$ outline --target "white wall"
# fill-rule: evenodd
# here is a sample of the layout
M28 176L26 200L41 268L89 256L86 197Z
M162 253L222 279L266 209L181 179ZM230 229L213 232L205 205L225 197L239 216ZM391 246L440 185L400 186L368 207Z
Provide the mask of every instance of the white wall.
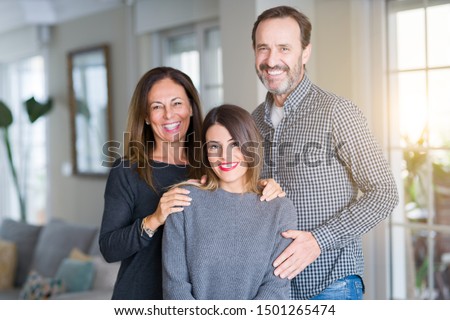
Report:
M71 176L62 175L62 166L66 163L71 163L70 135L68 95L68 79L66 55L71 50L108 42L111 47L113 127L113 139L120 141L124 128L130 93L127 89L127 60L126 31L125 25L126 13L124 9L115 9L103 13L64 23L54 28L53 37L49 49L49 95L55 98L54 110L49 114L49 140L50 156L49 160L50 194L49 212L51 216L86 223L99 224L103 208L103 194L105 186L106 178L95 178Z
M15 61L19 59L28 57L35 54L40 50L40 45L38 33L38 27L29 27L17 29L7 33L0 35L0 63L6 62Z
M173 0L169 1L151 0L138 0L135 7L135 29L137 34L141 34L185 25L199 21L206 20L217 17L218 11L219 0Z
M258 104L257 83L257 79L255 75L253 53L251 43L251 30L256 14L256 5L254 1L226 0L220 0L220 23L223 58L223 70L224 102L238 105L250 111L254 109Z

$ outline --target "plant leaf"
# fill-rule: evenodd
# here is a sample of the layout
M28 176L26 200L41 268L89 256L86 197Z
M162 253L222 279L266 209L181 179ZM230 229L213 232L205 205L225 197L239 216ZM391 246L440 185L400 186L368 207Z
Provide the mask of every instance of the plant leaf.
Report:
M0 100L0 128L7 128L12 124L13 120L13 116L11 111L8 107L4 102Z
M50 99L45 103L41 103L37 101L36 101L34 97L32 97L26 101L25 102L26 108L29 118L30 122L33 123L42 116L49 112L52 108L53 103L52 99Z

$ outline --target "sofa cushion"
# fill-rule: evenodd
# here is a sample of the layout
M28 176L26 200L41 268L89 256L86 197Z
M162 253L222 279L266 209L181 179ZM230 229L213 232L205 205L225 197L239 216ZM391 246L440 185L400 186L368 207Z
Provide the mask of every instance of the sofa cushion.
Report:
M10 289L13 288L16 271L17 259L17 252L15 243L9 241L1 240L0 238L0 290Z
M39 300L48 299L53 296L65 292L64 285L62 281L63 280L45 277L34 271L31 271L28 276L26 281L20 293L19 299L32 300Z
M81 292L89 290L91 288L94 276L94 266L92 261L83 261L69 258L65 258L62 262L56 273L55 278L62 280L66 290L66 292Z
M42 227L21 222L10 219L4 219L0 228L0 238L16 243L17 253L17 267L14 284L18 287L21 287L25 282L29 273L33 255L37 241L41 231Z
M89 290L91 291L79 292L74 292L59 294L51 297L50 299L55 300L111 300L112 296L112 291L110 290Z
M99 246L99 238L100 230L98 230L93 241L89 250L87 253L92 256L101 255L100 249Z
M110 263L106 262L102 256L98 255L97 256L93 256L92 260L95 268L95 276L93 286L93 290L108 290L113 291L114 286L118 273L120 266L120 262L116 262Z
M82 252L78 248L74 248L71 252L69 258L84 261L92 261L94 267L95 273L94 280L92 288L94 290L108 290L112 291L114 287L115 282L120 266L120 262L109 263L99 254L88 255Z
M21 290L21 288L13 287L15 288L10 289L0 290L0 300L17 300L19 297Z
M82 252L87 252L91 245L93 239L97 230L97 227L79 225L55 219L49 222L43 229L39 237L32 263L32 269L36 271L40 274L46 277L54 277L55 274L64 258L68 257L73 248L79 248Z

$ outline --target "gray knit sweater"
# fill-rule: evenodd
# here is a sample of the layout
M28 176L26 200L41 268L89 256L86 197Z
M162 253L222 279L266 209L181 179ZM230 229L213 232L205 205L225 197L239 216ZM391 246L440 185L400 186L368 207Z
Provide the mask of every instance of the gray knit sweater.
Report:
M230 193L220 189L214 192L201 190L195 187L188 186L192 200L190 207L185 207L184 212L171 214L166 221L164 230L162 247L163 261L163 299L239 300L262 299L268 300L289 299L290 281L274 276L272 263L292 240L281 237L280 232L296 227L296 211L291 201L286 198L278 198L268 202L261 202L258 195L252 193L240 194Z

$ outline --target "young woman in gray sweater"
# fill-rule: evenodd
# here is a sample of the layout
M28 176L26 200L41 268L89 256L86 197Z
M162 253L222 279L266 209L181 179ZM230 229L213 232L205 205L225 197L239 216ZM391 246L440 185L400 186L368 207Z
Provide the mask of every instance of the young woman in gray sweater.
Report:
M223 105L211 110L205 118L202 131L203 153L202 158L208 178L206 185L183 186L190 191L191 205L181 212L172 214L167 218L164 230L162 248L163 270L163 299L205 299L218 300L263 299L268 300L289 299L290 281L274 275L273 261L289 244L292 240L281 237L281 232L296 228L296 211L291 201L286 198L278 198L268 202L260 200L259 175L262 164L262 142L255 124L250 114L242 108L232 105Z

